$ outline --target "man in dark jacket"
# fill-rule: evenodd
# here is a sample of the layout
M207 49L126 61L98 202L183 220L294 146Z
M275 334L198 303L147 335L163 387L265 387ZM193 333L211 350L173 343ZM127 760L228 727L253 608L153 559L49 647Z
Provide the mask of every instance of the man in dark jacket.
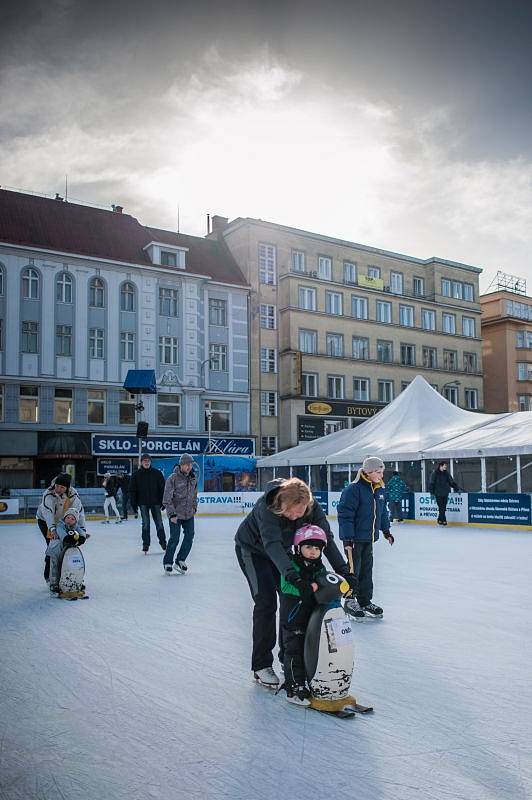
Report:
M170 522L170 536L163 560L163 568L166 573L172 573L174 556L180 537L181 526L183 530L183 540L175 559L175 570L185 575L188 569L186 561L192 547L194 535L194 516L197 510L198 498L197 479L193 470L194 461L190 455L185 453L181 457L172 474L166 481L163 498L163 502Z
M392 546L394 539L390 531L390 523L386 504L383 480L384 464L378 457L368 457L364 461L354 481L343 490L338 506L339 536L343 543L350 568L356 579L355 597L346 601L345 608L354 618L361 618L365 616L382 617L383 609L372 602L373 588L372 574L373 564L373 543L379 539L379 529Z
M142 549L144 553L148 552L150 545L150 512L154 522L161 549L166 550L166 536L161 515L161 508L163 504L163 495L165 483L163 474L158 469L151 467L151 458L148 454L144 454L141 459L141 466L133 475L130 482L130 499L134 514L140 508L142 523Z
M458 486L448 471L448 467L447 462L441 461L431 475L429 481L429 491L431 495L435 496L438 507L438 512L437 525L447 526L446 509L449 495L452 489L459 491Z
M255 679L268 688L278 688L279 680L273 669L273 650L276 640L276 623L277 597L280 590L281 576L296 585L300 576L295 571L288 553L291 549L296 530L307 524L317 525L326 533L328 542L324 554L334 571L347 577L349 573L348 567L336 545L327 519L319 503L313 498L307 485L297 478L285 479L276 479L268 483L265 492L238 528L235 538L237 559L247 581L254 601L253 626L252 668ZM279 506L279 499L284 495L291 499ZM279 659L283 662L282 642L280 641Z

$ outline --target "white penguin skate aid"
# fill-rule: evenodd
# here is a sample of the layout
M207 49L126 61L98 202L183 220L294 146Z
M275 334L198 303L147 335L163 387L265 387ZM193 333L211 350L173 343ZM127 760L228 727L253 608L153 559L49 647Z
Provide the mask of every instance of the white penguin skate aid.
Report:
M58 597L62 599L74 600L81 599L86 599L84 582L85 568L85 562L80 548L76 546L71 546L66 549L63 554L60 565L59 591Z

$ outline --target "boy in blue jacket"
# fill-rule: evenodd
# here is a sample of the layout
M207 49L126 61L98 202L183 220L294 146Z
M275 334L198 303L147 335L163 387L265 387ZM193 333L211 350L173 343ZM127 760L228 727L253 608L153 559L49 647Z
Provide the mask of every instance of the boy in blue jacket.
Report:
M384 464L379 457L366 457L353 482L343 489L338 506L339 535L342 540L350 570L356 579L356 588L353 592L353 597L345 602L345 610L355 618L361 618L365 616L382 617L383 609L372 602L373 590L372 572L373 566L373 543L379 539L379 529L392 546L394 539L390 531L390 523L386 502L383 479Z

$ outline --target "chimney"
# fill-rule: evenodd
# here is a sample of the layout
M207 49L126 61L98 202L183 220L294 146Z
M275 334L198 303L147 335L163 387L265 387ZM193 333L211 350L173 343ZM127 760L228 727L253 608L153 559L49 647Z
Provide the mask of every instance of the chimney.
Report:
M212 220L212 230L214 233L218 233L222 232L225 228L227 228L229 223L228 218L218 215L213 215Z
M120 214L122 214L123 210L123 208L122 206L113 204L112 207L113 212Z

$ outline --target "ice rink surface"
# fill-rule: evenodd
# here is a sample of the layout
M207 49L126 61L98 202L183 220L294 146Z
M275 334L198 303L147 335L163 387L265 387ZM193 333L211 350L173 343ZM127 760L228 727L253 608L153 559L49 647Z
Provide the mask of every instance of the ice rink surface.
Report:
M312 798L379 800L521 800L532 797L532 533L412 524L395 525L396 545L380 541L375 548L375 597L385 610L384 620L368 620L355 626L357 656L352 691L361 703L375 705L375 715L344 720L289 705L282 697L253 684L249 667L251 600L234 556L233 537L237 518L197 518L197 531L187 576L162 574L162 553L156 540L146 558L140 551L140 522L131 520L119 526L89 523L93 536L84 547L88 601L69 602L51 598L42 577L43 540L35 524L0 524L0 648L1 670L0 731L0 800L222 800L300 800Z

